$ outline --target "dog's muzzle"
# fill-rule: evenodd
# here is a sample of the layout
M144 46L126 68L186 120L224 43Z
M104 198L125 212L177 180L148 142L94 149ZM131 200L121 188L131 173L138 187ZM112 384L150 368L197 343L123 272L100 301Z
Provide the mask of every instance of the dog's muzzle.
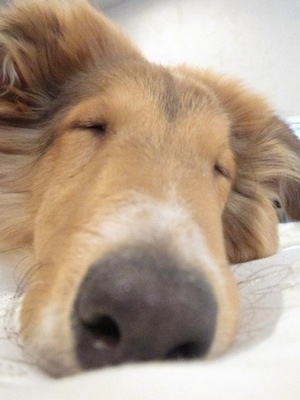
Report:
M73 312L73 326L75 337L77 358L83 370L132 361L186 359L204 356L209 350L214 338L217 316L217 302L209 285L202 273L194 270L188 265L182 265L171 255L150 245L121 248L109 253L91 266L79 289Z

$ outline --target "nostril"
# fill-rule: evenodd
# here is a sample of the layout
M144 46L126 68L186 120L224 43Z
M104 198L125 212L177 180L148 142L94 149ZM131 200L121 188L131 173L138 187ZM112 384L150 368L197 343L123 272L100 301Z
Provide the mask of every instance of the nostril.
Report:
M169 351L166 355L165 359L168 360L173 360L188 359L197 358L205 354L207 350L207 346L202 346L199 344L195 342L188 342L180 344Z
M82 325L84 326L85 330L91 333L95 339L95 343L103 344L108 345L112 347L116 347L120 343L121 337L121 332L119 327L117 323L114 319L109 316L105 315L98 315L93 317L92 321L82 321Z

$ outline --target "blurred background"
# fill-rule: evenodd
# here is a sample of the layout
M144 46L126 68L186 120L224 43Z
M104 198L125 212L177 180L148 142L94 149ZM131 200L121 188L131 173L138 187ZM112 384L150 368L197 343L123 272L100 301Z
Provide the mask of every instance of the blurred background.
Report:
M286 117L300 116L300 0L294 0L148 0L93 0L94 4L102 7L111 18L120 24L127 33L138 45L149 59L164 64L184 63L203 68L210 67L217 71L225 72L244 80L246 84L269 97L280 114Z
M102 9L106 14L120 25L150 60L164 64L174 64L183 63L202 68L209 68L232 75L243 80L246 85L260 92L269 98L280 115L285 118L293 117L295 122L299 121L300 111L300 0L152 0L91 0L92 4ZM9 2L0 0L1 4Z

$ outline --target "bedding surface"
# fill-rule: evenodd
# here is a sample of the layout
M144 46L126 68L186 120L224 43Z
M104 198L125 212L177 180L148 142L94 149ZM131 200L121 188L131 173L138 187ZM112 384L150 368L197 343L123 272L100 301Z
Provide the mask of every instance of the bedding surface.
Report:
M232 266L233 272L239 285L242 302L242 313L238 335L233 347L227 354L218 360L168 363L150 363L142 365L130 365L105 369L68 378L56 380L45 375L25 359L17 333L18 320L17 313L19 301L16 296L16 284L19 288L22 284L22 266L28 258L24 254L8 252L2 254L0 272L0 400L92 399L125 400L156 400L163 399L182 400L197 399L246 400L250 399L297 400L300 396L300 225L289 223L279 226L281 248L278 254L269 258Z

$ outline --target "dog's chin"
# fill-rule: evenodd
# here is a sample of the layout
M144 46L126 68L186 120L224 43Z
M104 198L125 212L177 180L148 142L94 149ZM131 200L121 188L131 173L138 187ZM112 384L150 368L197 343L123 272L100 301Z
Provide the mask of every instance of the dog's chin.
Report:
M20 334L25 355L30 361L34 363L48 374L54 377L61 377L76 374L82 370L76 359L71 331L68 325L69 318L62 318L57 307L50 305L44 307L43 315L39 316L27 308L28 302L30 302L30 292L27 300L25 296L24 304L20 316L21 323Z

